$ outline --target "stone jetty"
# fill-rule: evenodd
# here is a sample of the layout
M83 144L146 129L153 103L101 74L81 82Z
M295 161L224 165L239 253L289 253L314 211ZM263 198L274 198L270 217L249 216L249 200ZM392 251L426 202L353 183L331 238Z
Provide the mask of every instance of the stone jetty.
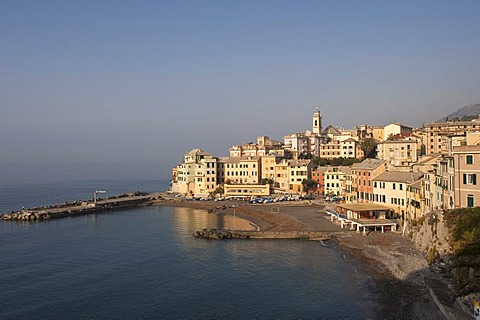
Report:
M227 230L207 229L203 229L192 234L195 238L200 238L217 240L224 239L290 239L313 240L329 240L335 237L343 237L346 232L324 232L302 231L239 231Z
M135 191L109 197L105 199L100 199L94 202L93 200L71 202L53 206L45 206L4 213L0 215L0 220L11 221L39 221L96 213L127 208L146 206L151 204L161 196L158 193L150 194L138 191Z

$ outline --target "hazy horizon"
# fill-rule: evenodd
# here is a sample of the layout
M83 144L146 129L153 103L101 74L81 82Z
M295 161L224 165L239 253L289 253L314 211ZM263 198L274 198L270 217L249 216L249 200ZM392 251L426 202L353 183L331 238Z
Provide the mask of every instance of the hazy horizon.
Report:
M122 1L20 1L2 1L0 16L0 71L0 101L2 112L0 119L0 183L9 183L23 177L28 181L37 179L98 177L170 179L170 168L180 162L184 153L197 147L218 156L228 155L229 146L256 140L260 134L281 140L285 134L311 129L311 115L319 107L323 117L323 126L331 125L349 128L362 124L383 125L395 121L417 128L424 122L435 121L464 106L480 102L480 44L478 40L480 3L476 1L331 1Z

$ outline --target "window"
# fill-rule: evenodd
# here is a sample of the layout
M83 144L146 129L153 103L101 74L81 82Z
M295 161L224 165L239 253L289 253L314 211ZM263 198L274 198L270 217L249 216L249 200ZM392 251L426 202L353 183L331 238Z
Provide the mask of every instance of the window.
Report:
M476 174L463 174L463 184L474 185L476 185Z
M467 195L467 207L474 207L474 195Z
M392 185L393 190L397 189L396 188L396 184L394 182Z
M399 190L403 190L403 184L399 184Z
M473 155L466 155L466 164L473 164Z

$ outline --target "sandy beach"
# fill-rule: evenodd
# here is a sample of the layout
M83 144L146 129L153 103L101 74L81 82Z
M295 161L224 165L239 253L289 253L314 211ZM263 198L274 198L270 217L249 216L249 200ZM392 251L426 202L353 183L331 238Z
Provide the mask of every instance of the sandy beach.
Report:
M157 202L160 205L180 206L213 211L213 214L233 214L234 209L237 216L251 221L265 231L345 231L345 235L334 240L336 246L346 254L346 259L351 259L361 271L369 275L375 284L375 290L378 297L377 302L373 306L378 319L443 319L444 317L429 294L424 284L424 277L432 276L426 260L408 239L402 237L400 233L388 232L372 232L365 236L354 231L344 229L330 221L324 212L325 206L319 203L295 202L253 205L247 204L237 201L222 202L202 201L176 201L169 200Z

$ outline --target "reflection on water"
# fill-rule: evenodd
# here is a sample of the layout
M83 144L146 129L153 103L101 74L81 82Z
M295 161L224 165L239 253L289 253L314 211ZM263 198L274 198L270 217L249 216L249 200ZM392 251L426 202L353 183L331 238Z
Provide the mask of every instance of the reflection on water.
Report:
M0 244L0 256L2 260L0 267L0 301L5 302L0 309L0 319L55 319L72 318L155 319L159 318L174 319L222 318L235 319L354 319L370 317L364 307L371 297L365 294L369 287L352 265L346 262L335 248L328 248L314 241L278 240L210 241L192 237L192 232L204 228L227 228L233 226L233 216L218 215L195 209L152 206L144 208L116 211L110 213L28 224L0 223ZM250 227L248 221L238 218L235 222L237 228ZM50 294L45 300L45 292Z
M209 228L237 230L254 230L258 229L247 220L235 216L212 213L208 213L205 211L191 208L175 207L174 222L176 226L176 229L182 232L193 232L200 229Z

